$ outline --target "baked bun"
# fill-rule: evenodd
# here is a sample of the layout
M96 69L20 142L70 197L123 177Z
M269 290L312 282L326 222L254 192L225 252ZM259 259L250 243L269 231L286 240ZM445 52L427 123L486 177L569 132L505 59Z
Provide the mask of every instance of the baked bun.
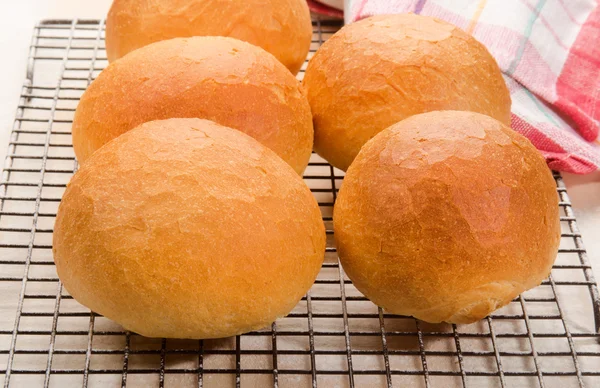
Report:
M497 64L485 47L468 34L453 25L434 18L410 14L375 16L346 26L324 43L310 61L303 80L314 117L315 133L315 151L336 167L346 170L363 145L380 131L412 115L435 110L465 110L486 114L510 126L510 95Z
M305 0L114 0L106 21L106 48L109 61L113 61L136 49L158 41L180 37L203 36L226 36L239 39L261 47L272 54L294 74L299 71L309 52L312 35L312 25L309 10Z
M244 132L273 150L300 174L306 167L312 152L313 132L311 111L300 84L292 74L271 55L260 48L232 38L216 37L194 37L173 39L152 44L135 51L109 65L90 86L83 95L76 110L72 129L74 150L80 162L84 162L93 152L112 139L147 121L172 118L204 118Z
M314 282L323 260L325 248L325 232L319 208L309 189L295 172L274 153L243 133L205 120L193 119L171 119L146 123L110 142L95 153L73 177L66 190L59 208L54 229L53 251L58 275L66 288L76 300L93 310L119 323L126 329L151 337L204 338L225 337L264 327L276 319L289 313Z
M542 156L527 139L491 117L471 112L445 111L416 115L394 125L377 135L364 146L347 172L334 208L334 228L339 257L345 271L356 287L375 303L392 313L410 316L429 322L472 323L507 304L520 293L538 285L549 275L558 250L560 235L558 198L553 177Z

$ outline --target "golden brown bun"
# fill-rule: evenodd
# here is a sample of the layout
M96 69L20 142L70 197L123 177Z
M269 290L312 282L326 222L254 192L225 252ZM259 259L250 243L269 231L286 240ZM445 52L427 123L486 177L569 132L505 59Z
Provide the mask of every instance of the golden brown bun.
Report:
M309 63L303 82L306 89L314 118L315 132L315 151L336 167L346 170L363 145L380 131L412 115L435 110L464 110L482 113L494 117L510 127L510 95L497 64L486 48L472 37L453 25L433 18L411 14L375 16L346 26L323 44Z
M312 27L309 10L305 0L114 0L106 21L106 48L109 61L113 61L136 49L158 41L179 37L204 36L226 36L239 39L261 47L272 54L294 74L299 71L308 54L312 36Z
M147 121L171 118L203 118L243 131L274 151L300 173L306 168L312 151L313 139L312 117L308 103L300 84L290 72L271 55L260 48L232 38L215 37L176 38L145 46L110 64L89 87L83 95L77 108L72 129L74 151L82 163L96 150L117 136Z
M68 185L59 208L54 231L53 252L59 277L73 297L87 307L116 321L128 329L149 337L204 338L224 337L262 328L292 310L314 281L324 258L325 232L319 208L309 189L292 169L271 151L243 133L205 120L193 119L171 119L146 123L105 145L84 164Z
M334 207L334 229L340 259L344 269L356 287L375 303L395 314L408 315L430 322L470 323L480 319L509 302L520 293L538 285L548 276L556 256L560 238L558 198L553 177L543 158L527 139L490 117L470 112L446 111L416 115L386 129L366 144L348 170Z

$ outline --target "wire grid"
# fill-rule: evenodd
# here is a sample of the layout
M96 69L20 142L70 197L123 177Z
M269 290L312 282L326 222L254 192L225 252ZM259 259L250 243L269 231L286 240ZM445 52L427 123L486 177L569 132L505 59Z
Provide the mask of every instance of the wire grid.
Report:
M549 279L484 320L471 325L430 324L382 312L355 289L339 264L333 242L332 207L344 174L314 154L304 178L320 204L328 237L325 263L313 287L291 313L266 329L227 339L202 341L150 339L123 330L119 325L86 309L71 298L58 280L52 259L51 240L54 218L66 184L78 166L71 147L70 126L78 98L106 64L102 20L46 20L35 26L26 81L22 91L0 186L0 380L4 387L126 386L273 387L385 387L398 386L451 387L567 387L600 386L600 297L561 175L554 173L560 198L562 234L560 254ZM340 27L339 23L315 20L310 59L320 44Z

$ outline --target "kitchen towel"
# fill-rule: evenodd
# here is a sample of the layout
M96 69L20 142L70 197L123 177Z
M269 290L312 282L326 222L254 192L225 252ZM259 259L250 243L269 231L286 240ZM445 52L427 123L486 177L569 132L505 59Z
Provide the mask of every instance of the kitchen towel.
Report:
M342 19L344 16L343 10L344 8L344 0L307 0L307 3L311 12L328 17L336 19Z
M600 123L600 10L598 0L346 0L345 11L346 24L374 15L411 12L443 19L467 31L486 46L495 58L502 70L512 98L512 127L527 137L543 153L551 169L581 174L589 173L600 168L600 142L598 138Z

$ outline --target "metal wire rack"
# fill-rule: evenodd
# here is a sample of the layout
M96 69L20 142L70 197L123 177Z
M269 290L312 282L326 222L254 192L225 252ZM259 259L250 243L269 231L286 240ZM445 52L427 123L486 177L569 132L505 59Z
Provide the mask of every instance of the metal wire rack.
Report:
M102 20L46 20L35 26L26 78L22 91L0 184L0 382L6 387L125 386L214 387L389 387L393 386L458 387L596 387L600 386L600 297L561 175L554 173L560 198L562 233L560 254L551 275L541 286L527 292L486 319L471 325L427 324L411 318L387 314L364 298L353 286L338 263L332 237L332 208L343 174L314 154L304 178L319 202L328 234L326 260L314 286L288 316L272 324L271 328L227 339L202 341L151 339L127 332L118 325L78 304L62 287L56 274L50 248L53 223L62 193L77 164L71 147L70 126L78 98L106 64ZM311 54L341 26L336 22L315 21Z

